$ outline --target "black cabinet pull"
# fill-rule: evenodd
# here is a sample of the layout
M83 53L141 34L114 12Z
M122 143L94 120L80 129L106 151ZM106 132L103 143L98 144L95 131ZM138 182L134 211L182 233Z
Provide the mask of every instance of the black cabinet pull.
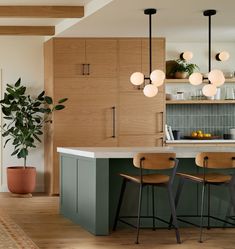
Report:
M115 138L116 136L116 108L114 105L112 108L112 113L113 127L113 131L112 138Z
M87 64L87 75L90 75L90 64Z
M83 66L82 71L82 75L90 75L90 64L82 64L82 68Z

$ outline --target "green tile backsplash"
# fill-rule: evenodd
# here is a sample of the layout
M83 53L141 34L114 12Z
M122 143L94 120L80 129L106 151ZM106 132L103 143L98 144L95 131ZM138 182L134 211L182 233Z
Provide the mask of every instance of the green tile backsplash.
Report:
M229 133L229 128L235 128L235 105L231 104L199 104L193 105L167 105L166 114L166 123L171 126L173 130L178 130L181 132L181 136L186 135L190 135L193 130L201 130L206 133L211 133L214 135L222 136L225 133Z

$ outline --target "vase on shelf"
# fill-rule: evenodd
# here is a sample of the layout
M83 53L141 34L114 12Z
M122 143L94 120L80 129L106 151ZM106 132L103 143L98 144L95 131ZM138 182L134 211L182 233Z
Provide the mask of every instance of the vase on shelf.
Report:
M174 75L176 79L186 79L188 77L188 73L186 72L175 72L175 75Z

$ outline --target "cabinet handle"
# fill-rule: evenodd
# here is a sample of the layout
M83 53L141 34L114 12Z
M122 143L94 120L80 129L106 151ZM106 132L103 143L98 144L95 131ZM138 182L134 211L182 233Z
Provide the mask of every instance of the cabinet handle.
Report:
M112 108L112 113L113 127L113 131L112 138L115 138L116 136L116 108L114 105Z
M82 71L82 75L90 75L90 64L82 64L83 68Z
M90 64L87 64L87 75L90 75Z
M82 64L82 75L85 75L85 64Z

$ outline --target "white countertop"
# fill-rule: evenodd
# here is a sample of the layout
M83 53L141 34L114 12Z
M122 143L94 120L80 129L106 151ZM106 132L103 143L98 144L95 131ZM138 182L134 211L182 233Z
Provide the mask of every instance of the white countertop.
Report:
M235 152L235 147L230 146L222 147L219 146L215 147L205 146L201 147L197 146L198 147L185 147L187 146L173 147L167 146L165 147L75 147L71 148L67 147L68 148L58 147L56 152L67 154L80 156L92 158L133 158L134 155L139 152L160 152L164 153L169 152L175 152L178 158L194 158L198 152Z
M176 143L177 144L182 144L180 143L184 144L199 143L204 143L202 144L207 143L209 144L218 143L235 144L235 140L229 139L216 139L206 140L186 139L182 139L178 140L168 140L167 139L166 144Z

